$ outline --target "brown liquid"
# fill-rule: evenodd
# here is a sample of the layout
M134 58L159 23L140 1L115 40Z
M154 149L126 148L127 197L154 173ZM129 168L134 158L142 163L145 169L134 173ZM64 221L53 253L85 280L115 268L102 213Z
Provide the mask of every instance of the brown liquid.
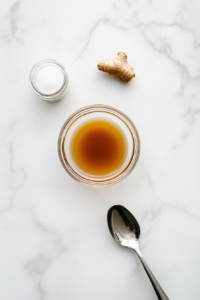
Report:
M72 138L71 147L71 152L74 160L78 167L83 170L83 171L92 175L106 175L113 172L119 168L124 162L126 158L127 152L127 142L126 137L120 128L116 123L107 120L101 119L94 119L96 120L91 120L84 123L78 127Z

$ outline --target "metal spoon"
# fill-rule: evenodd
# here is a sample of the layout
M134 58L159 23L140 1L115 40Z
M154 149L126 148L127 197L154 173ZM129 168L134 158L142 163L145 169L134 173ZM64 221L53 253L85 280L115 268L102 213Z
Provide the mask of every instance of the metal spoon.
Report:
M169 299L164 292L146 263L139 249L139 245L140 229L139 225L137 221L131 213L124 207L120 205L115 205L110 208L107 215L108 226L111 234L115 241L119 244L125 247L131 248L131 249L135 250L152 284L157 296L159 300L169 300Z

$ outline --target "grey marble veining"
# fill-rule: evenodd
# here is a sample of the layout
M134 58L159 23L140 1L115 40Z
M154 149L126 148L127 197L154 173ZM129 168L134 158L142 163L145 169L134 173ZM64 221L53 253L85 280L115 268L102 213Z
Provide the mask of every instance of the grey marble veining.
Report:
M5 300L72 300L133 299L144 300L157 298L136 256L131 251L121 248L112 241L106 225L107 210L114 204L122 204L134 214L141 226L141 250L154 274L170 299L200 300L199 278L200 274L200 135L200 38L199 24L200 3L196 0L157 1L153 0L129 1L67 1L37 1L8 1L0 1L0 49L0 82L1 98L0 123L0 299ZM119 108L133 120L139 132L141 140L141 153L139 161L131 175L117 185L103 189L90 188L73 181L63 169L57 156L57 138L62 125L74 110L93 103L103 103ZM71 82L69 91L64 99L56 103L47 103L34 96L28 81L29 72L34 63L45 58L54 58L66 67ZM130 65L134 67L136 77L127 85L121 80L98 71L97 64L100 59L116 57L118 51L126 51Z

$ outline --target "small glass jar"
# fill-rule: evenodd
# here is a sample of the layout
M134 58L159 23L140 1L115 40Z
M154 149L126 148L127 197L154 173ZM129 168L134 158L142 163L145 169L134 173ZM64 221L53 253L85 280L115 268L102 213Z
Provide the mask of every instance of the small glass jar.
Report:
M99 187L108 186L112 185L119 182L129 175L134 168L138 160L140 152L140 140L138 132L135 126L129 117L122 112L115 108L109 106L97 104L81 108L70 116L64 124L60 132L58 142L58 154L61 162L64 168L68 173L71 177L80 182L85 184ZM85 172L78 167L73 159L73 156L71 152L70 144L74 133L79 126L87 121L94 120L97 119L106 119L117 124L121 129L125 135L127 142L127 152L125 161L121 167L111 174L106 175L102 176L92 175Z
M31 69L29 78L31 86L35 93L42 99L47 101L54 102L59 100L63 98L66 93L69 86L69 78L65 69L60 63L52 59L45 59L35 64L32 69ZM48 89L42 90L37 81L38 75L40 74L40 70L44 72L45 68L49 68L50 66L52 72L52 68L58 73L60 82L58 86L59 87L53 88L55 89L50 88L49 92ZM43 80L45 80L48 84L48 79L43 76ZM47 71L48 73L48 69L46 69Z

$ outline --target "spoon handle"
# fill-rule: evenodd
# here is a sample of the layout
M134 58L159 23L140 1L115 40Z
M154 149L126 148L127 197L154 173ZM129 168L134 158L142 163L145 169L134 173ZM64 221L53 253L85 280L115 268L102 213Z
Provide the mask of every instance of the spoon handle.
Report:
M156 279L148 266L146 262L142 256L139 256L141 255L137 253L144 268L152 284L157 296L159 300L169 300L169 298L168 298L163 290Z

